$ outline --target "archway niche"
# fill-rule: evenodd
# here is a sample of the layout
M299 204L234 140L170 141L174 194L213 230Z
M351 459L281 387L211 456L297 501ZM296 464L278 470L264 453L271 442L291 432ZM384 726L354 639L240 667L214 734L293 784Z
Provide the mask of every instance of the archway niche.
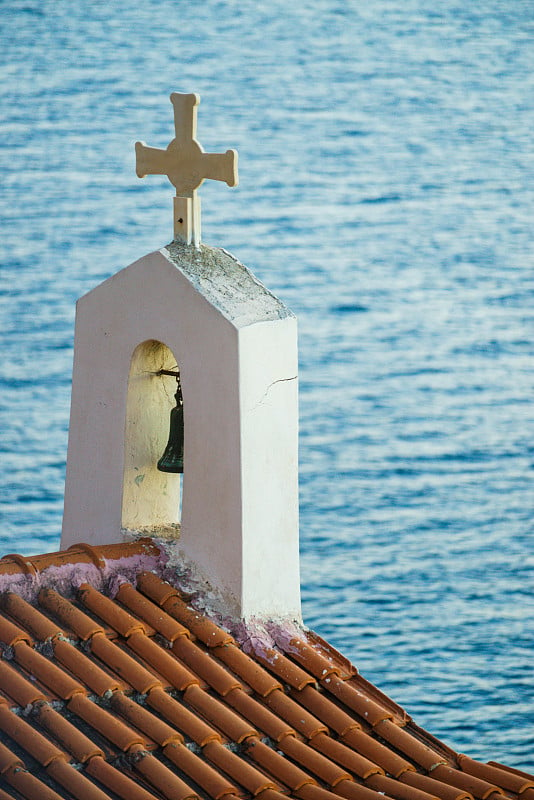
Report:
M126 414L122 509L122 528L124 532L156 533L160 537L178 538L180 534L182 475L162 472L157 469L157 463L163 452L168 441L170 410L175 405L176 379L171 376L164 376L157 374L161 369L178 370L177 362L171 350L164 343L154 340L148 340L138 345L132 355L129 374Z

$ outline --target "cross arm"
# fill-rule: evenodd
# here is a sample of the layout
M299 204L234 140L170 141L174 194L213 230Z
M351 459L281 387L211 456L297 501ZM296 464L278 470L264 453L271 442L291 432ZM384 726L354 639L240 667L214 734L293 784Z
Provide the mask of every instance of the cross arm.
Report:
M237 151L233 149L229 149L223 154L202 153L201 157L203 170L204 174L207 178L224 182L230 187L234 187L238 185L238 155Z
M135 142L136 162L136 173L139 178L143 178L150 174L162 174L167 175L169 168L167 151L161 149L148 146L142 141Z
M174 112L174 116L175 136L178 141L185 142L196 139L197 131L197 108L200 102L200 95L193 93L186 94L173 92L170 97Z

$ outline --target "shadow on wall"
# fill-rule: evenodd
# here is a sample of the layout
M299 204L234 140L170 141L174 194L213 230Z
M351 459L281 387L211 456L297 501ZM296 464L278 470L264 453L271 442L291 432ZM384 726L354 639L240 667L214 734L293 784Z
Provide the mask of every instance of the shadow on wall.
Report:
M129 375L126 420L122 505L122 528L124 533L157 533L161 537L178 538L180 533L181 509L182 475L162 472L157 469L157 463L165 449L168 440L170 411L175 404L176 379L171 376L158 375L159 370L177 370L177 362L171 350L164 344L155 340L148 340L137 346L132 356Z

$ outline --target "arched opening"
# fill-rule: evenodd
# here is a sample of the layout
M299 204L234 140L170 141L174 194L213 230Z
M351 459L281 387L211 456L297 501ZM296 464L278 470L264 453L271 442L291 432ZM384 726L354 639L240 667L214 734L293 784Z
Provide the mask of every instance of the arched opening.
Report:
M182 475L162 472L157 469L157 463L163 452L168 441L170 410L175 405L176 378L158 374L160 370L177 370L178 366L172 351L164 344L153 339L139 344L132 355L129 374L126 419L122 506L122 532L138 532L176 539L180 534Z

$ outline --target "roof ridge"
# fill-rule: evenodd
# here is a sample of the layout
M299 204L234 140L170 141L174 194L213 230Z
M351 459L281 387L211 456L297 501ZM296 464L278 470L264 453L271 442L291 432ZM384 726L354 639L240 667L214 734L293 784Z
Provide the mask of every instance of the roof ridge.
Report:
M44 571L51 566L60 567L66 564L83 563L93 564L100 569L104 569L106 560L117 560L123 558L129 558L136 555L157 555L161 554L161 549L154 539L146 536L126 542L94 546L86 543L80 543L73 545L66 549L49 553L26 556L15 553L4 555L0 560L0 575L22 573L31 574Z
M54 553L29 556L23 556L19 554L9 554L0 559L0 592L14 591L30 603L34 603L41 588L54 588L67 597L72 597L79 586L85 582L114 596L122 581L131 580L142 570L152 570L161 576L165 572L168 556L164 546L153 539L145 537L123 543L94 546L82 543Z

